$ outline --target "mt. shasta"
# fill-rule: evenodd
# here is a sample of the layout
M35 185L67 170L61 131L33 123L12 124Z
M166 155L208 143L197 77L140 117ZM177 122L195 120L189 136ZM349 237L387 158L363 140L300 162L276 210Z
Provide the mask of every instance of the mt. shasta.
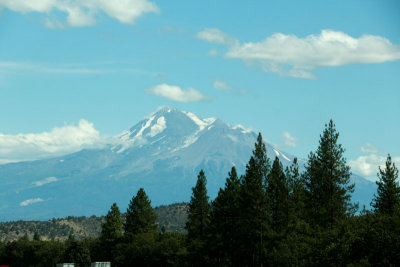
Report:
M220 187L223 187L227 175L232 166L236 166L239 174L244 173L245 166L249 159L257 137L256 133L239 126L231 126L216 118L203 119L190 112L183 112L173 108L163 107L128 130L124 131L102 148L86 149L60 157L26 162L11 163L0 165L0 176L2 188L0 195L0 220L35 219L47 219L72 215L104 215L113 202L117 202L124 211L129 201L139 188L143 187L154 205L169 204L175 202L188 201L198 173L202 168L205 172L208 180L208 188L211 199L215 197ZM356 182L356 191L353 195L353 200L368 205L376 188L375 184L353 174L352 180ZM283 152L270 144L266 143L268 157L272 160L277 156L285 167L290 165L294 156ZM305 160L299 160L300 165L305 165Z

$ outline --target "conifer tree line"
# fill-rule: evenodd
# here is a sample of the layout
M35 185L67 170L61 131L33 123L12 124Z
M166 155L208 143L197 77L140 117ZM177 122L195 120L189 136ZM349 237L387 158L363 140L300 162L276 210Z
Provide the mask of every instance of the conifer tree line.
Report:
M320 137L318 148L309 154L304 173L300 173L298 160L295 158L290 166L284 168L278 157L272 160L267 157L265 144L259 134L252 154L243 175L239 177L234 166L229 173L224 187L213 201L209 203L206 191L206 182L204 171L200 172L189 206L189 219L186 226L188 231L188 254L190 265L201 266L372 266L379 265L396 266L400 261L400 187L398 181L398 170L388 154L385 168L379 168L377 185L378 189L371 203L372 211L360 210L357 204L351 203L351 196L354 191L354 185L350 181L351 172L344 156L345 150L338 141L339 135L332 120L326 126Z
M143 187L133 197L123 217L116 203L112 205L106 216L100 238L89 238L79 241L72 236L65 242L51 241L41 241L39 235L35 235L34 240L23 239L0 245L0 264L13 262L12 266L54 266L58 262L75 262L77 266L89 266L90 261L111 261L112 266L397 266L400 261L400 188L398 180L398 170L389 154L384 168L378 170L377 191L371 203L372 210L361 209L350 200L355 187L350 181L351 172L344 156L345 151L339 142L339 136L332 119L322 132L317 149L309 154L304 173L300 171L299 161L295 158L291 165L284 168L278 157L270 160L260 133L257 138L252 154L241 176L233 166L227 175L224 187L220 189L215 199L211 201L207 193L206 171L200 170L188 207L188 219L186 225L187 234L157 231L156 216Z

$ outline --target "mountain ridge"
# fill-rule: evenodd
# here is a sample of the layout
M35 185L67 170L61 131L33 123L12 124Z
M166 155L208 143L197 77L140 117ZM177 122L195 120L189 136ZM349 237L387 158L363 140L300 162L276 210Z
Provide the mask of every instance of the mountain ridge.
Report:
M189 200L198 172L203 168L208 180L208 189L211 199L215 197L220 187L224 185L226 176L233 165L237 167L239 175L244 173L245 166L249 159L257 137L256 133L241 126L232 126L217 118L201 118L192 112L184 112L174 108L162 107L120 134L102 148L86 149L59 157L34 161L4 164L0 166L0 179L4 189L0 196L0 220L31 219L47 219L53 217L102 215L106 213L110 205L115 201L124 209L140 187L144 188L155 205L162 205ZM355 199L368 206L375 188L368 182L357 185ZM290 165L294 156L266 142L267 154L271 160L277 155L285 167ZM300 164L304 165L305 161L300 158Z

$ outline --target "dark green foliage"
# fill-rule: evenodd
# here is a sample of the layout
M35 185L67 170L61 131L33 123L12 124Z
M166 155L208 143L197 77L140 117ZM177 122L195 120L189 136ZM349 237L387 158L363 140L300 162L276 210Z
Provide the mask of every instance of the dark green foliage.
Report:
M112 266L185 266L187 258L186 243L185 235L177 233L167 233L163 234L149 233L136 234L128 243L119 243L116 248L117 254L115 261L112 262Z
M64 262L68 262L75 263L75 267L85 267L89 266L91 262L90 253L90 252L87 246L86 247L84 242L73 240L71 240L67 242L67 247L65 252L64 261Z
M350 167L346 165L346 160L343 156L344 150L341 145L337 143L339 134L336 130L332 120L330 120L329 124L325 126L323 133L320 137L319 146L316 153L310 152L305 174L307 193L307 204L310 222L321 227L328 227L332 229L334 225L345 218L352 209L350 202L351 194L354 190L354 184L350 184Z
M238 220L240 216L239 203L239 197L240 181L237 175L236 168L234 166L229 173L229 177L226 179L225 188L220 190L217 197L212 203L210 220L208 249L209 249L211 258L215 264L230 265L234 265L238 256L238 249L239 245L238 240Z
M117 252L116 260L115 261L118 266L153 266L157 260L155 259L156 253L156 235L153 233L141 233L132 235L128 243L120 243L118 247L116 248Z
M156 220L157 218L152 207L151 206L151 202L148 198L143 188L140 188L135 197L133 197L130 203L125 216L124 233L127 238L130 238L134 235L144 233L151 233L156 231L157 227Z
M188 255L186 246L187 240L185 235L178 233L164 233L159 235L158 239L157 250L158 265L163 266L185 266Z
M210 209L209 198L207 194L206 183L207 183L205 175L202 169L199 173L195 187L192 188L192 194L188 209L188 220L186 224L186 229L188 233L188 237L191 256L192 260L198 265L205 265L205 260L204 256L205 252L205 245L207 234L207 228L209 224L210 216Z
M102 230L100 238L105 242L114 242L120 238L122 237L122 233L123 227L121 215L120 211L116 203L115 204L114 202L105 218L105 222L102 225Z
M195 187L192 188L192 194L190 202L188 208L188 220L186 224L186 229L188 232L188 237L191 239L204 239L209 221L210 208L209 199L207 194L206 183L206 178L202 169L198 176L198 178Z
M286 229L288 225L289 221L289 193L288 182L281 163L280 162L277 156L274 161L270 172L267 177L267 187L266 191L270 217L271 227L276 233L280 233Z
M400 212L400 187L397 180L398 176L398 170L392 160L390 155L388 155L386 162L385 170L379 167L379 171L378 175L379 181L375 182L378 185L377 192L373 200L372 205L375 211L380 213L389 215L393 215Z
M37 232L35 232L33 238L33 240L38 241L42 240L41 239L41 237L39 233Z
M289 196L289 222L291 223L297 220L304 220L305 218L304 214L305 206L306 195L305 182L304 178L299 172L298 159L294 158L292 165L286 169L286 175L288 184Z
M267 157L265 144L263 143L261 134L259 134L255 144L255 148L249 162L246 166L246 172L244 176L241 180L241 186L239 192L239 209L241 213L238 219L238 230L240 235L239 239L241 252L241 262L237 264L244 264L259 265L262 261L264 253L265 237L269 227L269 222L267 213L268 209L268 205L265 190L265 183L270 167L269 159Z
M65 250L65 246L62 242L44 241L36 241L20 240L18 241L13 241L1 246L0 253L0 264L9 264L14 267L21 267L32 266L43 267L54 266L61 261Z
M123 225L120 211L116 203L114 202L105 218L105 222L102 225L102 231L100 237L101 242L101 246L103 253L104 261L111 261L114 257L114 249L116 245L123 235L122 231L123 229Z

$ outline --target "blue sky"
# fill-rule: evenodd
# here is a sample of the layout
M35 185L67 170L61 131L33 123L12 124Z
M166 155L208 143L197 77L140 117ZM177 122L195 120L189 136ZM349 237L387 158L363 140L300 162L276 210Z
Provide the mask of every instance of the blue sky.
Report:
M332 118L341 134L340 141L346 149L346 156L354 172L375 179L378 165L382 164L388 152L400 166L400 1L394 1L162 1L134 0L109 1L101 0L74 1L52 0L0 0L0 163L35 158L34 154L50 156L54 153L65 153L77 150L102 138L115 135L130 127L161 106L169 106L193 112L202 117L218 117L232 125L241 124L263 134L265 139L283 150L304 158L317 147L319 137L326 123Z

